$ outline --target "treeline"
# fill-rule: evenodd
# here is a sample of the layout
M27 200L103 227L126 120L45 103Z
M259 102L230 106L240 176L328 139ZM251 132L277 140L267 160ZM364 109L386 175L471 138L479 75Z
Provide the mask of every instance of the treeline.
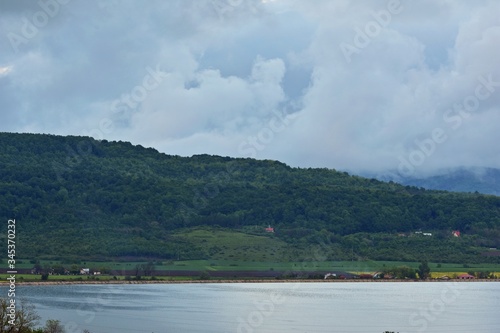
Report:
M32 304L25 302L19 304L11 305L11 302L4 298L0 298L0 333L66 333L66 329L59 320L55 320L51 319L47 320L43 327L39 327L40 317ZM91 333L86 328L81 333Z
M0 133L0 214L17 220L18 256L48 258L71 256L91 258L116 257L154 257L175 259L181 251L185 259L203 258L207 255L195 244L175 236L175 230L200 226L239 229L249 225L274 226L275 235L291 244L306 245L319 237L348 241L351 235L406 232L426 230L448 234L453 230L460 230L462 234L476 237L467 251L477 247L500 247L500 198L488 195L448 193L377 181L327 169L310 169L292 168L280 162L201 155L188 158L162 154L153 149L122 142L97 141L87 137L65 137L46 135Z

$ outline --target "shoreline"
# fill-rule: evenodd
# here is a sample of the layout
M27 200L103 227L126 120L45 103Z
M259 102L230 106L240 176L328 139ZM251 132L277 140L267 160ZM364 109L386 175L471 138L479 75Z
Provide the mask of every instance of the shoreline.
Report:
M32 285L36 286L51 285L91 285L114 284L218 284L225 283L232 284L265 283L350 283L392 283L396 282L413 283L444 282L458 282L462 283L471 282L500 282L500 279L475 279L465 280L461 279L439 280L415 280L393 279L346 279L310 280L303 280L283 279L285 280L268 279L254 280L232 279L224 280L171 280L144 280L140 281L108 280L74 281L16 281L16 285ZM8 284L8 280L0 282L0 287Z

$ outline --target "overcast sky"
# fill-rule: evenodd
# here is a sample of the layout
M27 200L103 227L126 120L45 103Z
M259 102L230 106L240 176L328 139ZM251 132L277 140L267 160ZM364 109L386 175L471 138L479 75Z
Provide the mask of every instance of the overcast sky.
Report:
M165 1L1 0L0 8L0 131L92 136L98 139L121 140L156 148L161 152L186 156L203 153L227 156L279 160L293 166L334 168L354 172L397 170L400 174L416 174L449 167L464 166L500 167L500 1L436 0L407 1L345 0L172 0Z

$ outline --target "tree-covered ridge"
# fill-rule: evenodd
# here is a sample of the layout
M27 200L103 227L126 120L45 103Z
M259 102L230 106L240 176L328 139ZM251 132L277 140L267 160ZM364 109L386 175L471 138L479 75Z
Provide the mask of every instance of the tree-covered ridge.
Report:
M242 230L246 227L272 225L276 230L275 236L291 244L313 243L319 237L341 241L346 237L363 233L409 233L418 230L436 231L446 235L453 230L459 230L465 235L474 235L475 246L492 247L500 246L500 197L432 191L354 176L333 170L292 168L280 162L201 155L191 157L169 156L152 149L121 142L98 141L85 137L0 133L0 209L2 216L18 219L18 255L28 257L37 255L56 256L147 256L171 258L181 251L188 258L207 257L203 247L177 235L175 231L198 226L208 226Z

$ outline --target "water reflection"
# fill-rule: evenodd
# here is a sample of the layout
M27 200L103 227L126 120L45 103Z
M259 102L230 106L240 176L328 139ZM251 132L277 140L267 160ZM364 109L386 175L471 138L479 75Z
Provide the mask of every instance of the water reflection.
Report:
M43 319L58 319L65 323L76 323L76 328L67 333L80 332L88 328L92 333L137 332L348 332L382 332L386 330L405 332L455 332L457 327L483 333L498 333L500 329L500 319L497 312L500 296L500 283L461 283L459 287L442 283L257 283L253 284L189 284L151 285L88 285L18 286L18 298L25 298L34 303ZM454 300L447 303L439 303L445 288L460 288ZM0 292L5 293L6 289L2 286Z

